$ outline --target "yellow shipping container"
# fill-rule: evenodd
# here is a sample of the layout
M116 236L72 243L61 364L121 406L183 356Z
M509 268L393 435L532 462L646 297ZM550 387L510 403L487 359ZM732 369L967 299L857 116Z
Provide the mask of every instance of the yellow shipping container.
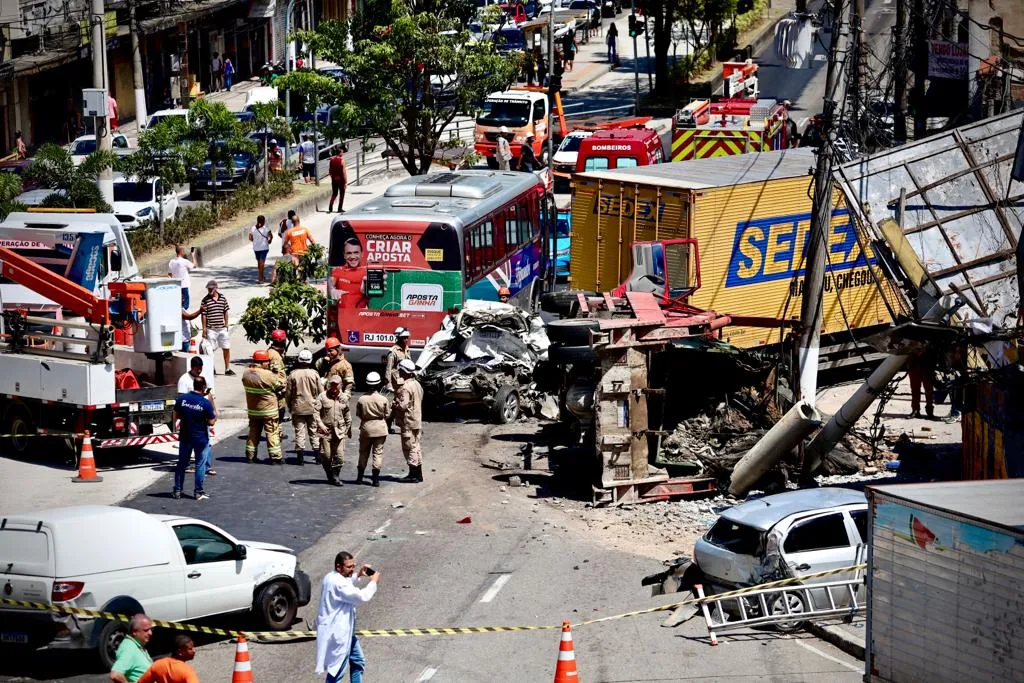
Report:
M810 226L813 154L808 148L783 151L739 155L575 175L572 206L571 285L574 289L607 291L625 281L631 269L630 244L635 241L694 237L698 243L702 285L689 302L699 308L740 316L795 319L800 315L804 268L804 250ZM892 323L886 300L898 311L899 295L878 266L867 237L848 210L842 193L836 188L828 242L828 266L824 302L824 334L864 328ZM780 342L780 328L730 326L722 330L723 341L745 348Z

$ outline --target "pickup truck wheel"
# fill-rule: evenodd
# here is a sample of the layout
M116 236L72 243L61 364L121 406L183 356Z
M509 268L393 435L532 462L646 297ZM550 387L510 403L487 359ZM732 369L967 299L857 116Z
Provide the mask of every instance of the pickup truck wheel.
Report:
M100 634L97 651L98 656L105 670L109 670L116 660L116 655L117 649L123 640L128 634L129 628L129 624L125 622L115 621L107 621Z
M276 581L265 586L259 594L256 607L263 622L270 630L287 630L294 622L298 607L296 589L285 581Z
M567 346L590 346L590 331L598 331L600 327L599 321L591 318L571 318L551 321L546 326L548 336L551 343Z
M520 401L517 389L511 385L502 385L495 394L492 405L492 413L497 424L508 424L516 421L519 417L521 408Z
M7 441L11 450L18 455L26 453L30 445L31 438L36 432L36 428L27 410L21 407L14 407L8 413L4 422L6 426L6 433L11 434Z

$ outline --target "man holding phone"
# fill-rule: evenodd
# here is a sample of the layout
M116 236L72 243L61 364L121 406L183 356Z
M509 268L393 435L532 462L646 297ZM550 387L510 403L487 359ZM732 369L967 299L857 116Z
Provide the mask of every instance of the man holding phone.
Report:
M343 551L336 554L334 571L327 574L323 579L316 625L316 659L315 672L321 675L326 673L326 683L340 683L346 669L350 667L351 683L361 683L366 661L355 631L356 606L370 601L376 593L380 574L367 565L363 565L356 574L356 563L352 554Z

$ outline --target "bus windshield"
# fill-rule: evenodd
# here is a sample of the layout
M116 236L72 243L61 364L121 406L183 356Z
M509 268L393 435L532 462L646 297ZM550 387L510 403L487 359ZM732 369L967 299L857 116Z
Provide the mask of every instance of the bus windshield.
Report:
M521 100L489 99L483 103L483 110L477 120L478 124L491 126L523 127L529 123L530 106L528 102Z

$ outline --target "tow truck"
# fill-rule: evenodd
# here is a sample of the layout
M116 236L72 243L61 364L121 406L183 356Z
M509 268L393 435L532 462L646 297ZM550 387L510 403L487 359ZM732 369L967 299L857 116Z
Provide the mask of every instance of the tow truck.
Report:
M0 247L0 276L60 308L61 317L31 315L27 306L4 311L0 331L0 410L7 447L22 455L39 444L34 437L48 436L63 440L74 451L76 440L88 429L97 449L139 449L150 444L177 441L170 427L178 377L188 370L189 356L176 351L182 342L180 283L170 278L108 282L109 296L105 298L6 247ZM71 258L68 270L98 268L98 251L78 248L90 240L88 231L69 232ZM115 336L130 341L130 345L115 343ZM213 369L212 359L207 358L203 368Z
M723 66L725 98L716 99L695 99L677 111L673 119L671 160L678 161L782 149L788 146L787 108L772 98L761 98L756 75L758 65L746 62L727 62Z

